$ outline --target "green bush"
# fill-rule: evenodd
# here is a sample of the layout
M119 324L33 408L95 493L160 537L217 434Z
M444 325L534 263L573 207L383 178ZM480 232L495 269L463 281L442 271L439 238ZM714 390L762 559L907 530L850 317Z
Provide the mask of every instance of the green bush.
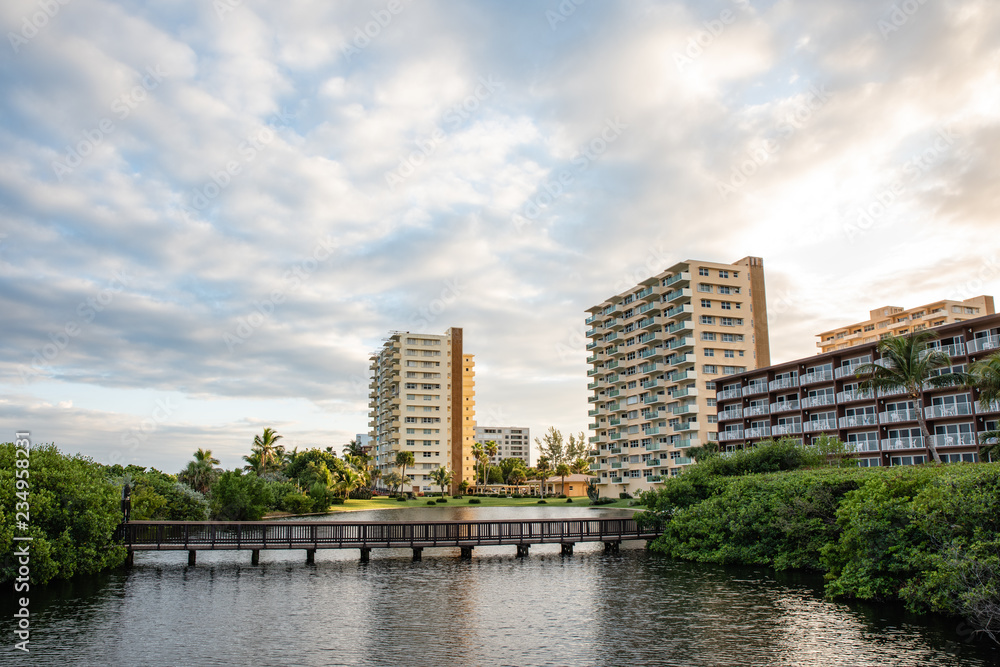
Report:
M543 499L541 499L537 501L537 504L547 504L547 501Z
M438 497L435 502L438 503L448 503L447 498L442 497Z
M15 529L17 502L25 502L17 494L15 471L27 470L27 478L30 515L27 534L30 538L31 583L45 583L53 579L68 579L77 575L88 575L117 566L124 562L126 551L122 545L113 543L111 538L122 519L120 504L120 487L108 478L105 468L85 457L64 455L52 444L35 445L27 458L18 455L14 443L5 443L0 446L0 582L11 581L16 575L18 564L14 556L14 535L24 535L25 531ZM17 459L28 462L26 467L16 465Z
M455 495L454 494L453 499L461 499L464 497L461 495Z
M605 497L600 497L594 500L591 500L590 505L602 505L611 504L617 501L611 498Z
M222 473L211 488L211 515L214 520L231 521L259 521L267 510L274 506L274 502L269 485L252 472L245 473L239 469Z
M307 495L293 491L285 495L282 499L281 506L283 510L295 514L303 514L308 513L312 510L313 504L313 499Z
M566 501L568 503L574 503L573 498L567 498Z
M481 504L481 500L478 498L470 498L468 502L468 504Z
M396 499L399 502L406 502L407 498L406 497L401 495L402 496L397 496Z
M427 505L431 505L433 506L437 504L438 503L434 500L429 500L425 502Z

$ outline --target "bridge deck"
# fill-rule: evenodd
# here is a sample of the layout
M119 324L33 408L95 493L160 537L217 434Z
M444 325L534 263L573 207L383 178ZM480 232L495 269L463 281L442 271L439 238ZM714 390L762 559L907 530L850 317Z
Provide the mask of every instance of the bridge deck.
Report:
M466 547L493 545L524 545L548 543L569 544L580 542L617 542L625 540L650 540L658 536L660 532L650 528L640 528L633 518L601 519L581 518L573 519L513 521L357 522L262 521L258 522L197 522L135 521L124 525L124 542L129 550L185 550L340 549Z

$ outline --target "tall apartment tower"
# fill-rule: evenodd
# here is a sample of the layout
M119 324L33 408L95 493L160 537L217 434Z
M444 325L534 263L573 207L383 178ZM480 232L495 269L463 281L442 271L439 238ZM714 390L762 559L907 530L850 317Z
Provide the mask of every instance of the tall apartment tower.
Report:
M496 442L498 446L497 454L491 458L491 464L495 465L507 458L520 458L526 466L530 466L530 429L526 427L477 426L475 430L475 443L484 444L491 441Z
M591 469L597 474L602 496L648 489L667 476L677 476L691 461L687 449L717 439L715 379L770 364L763 262L761 258L747 257L731 264L686 260L588 309L588 369L592 423L591 454L597 458Z
M474 355L464 353L462 328L451 328L444 335L392 332L381 348L371 355L370 414L370 439L378 469L383 473L399 472L395 462L397 451L413 451L415 465L404 472L413 482L407 488L417 492L436 490L431 474L437 467L446 466L453 470L452 492L456 491L463 480L474 481L472 447L475 435Z

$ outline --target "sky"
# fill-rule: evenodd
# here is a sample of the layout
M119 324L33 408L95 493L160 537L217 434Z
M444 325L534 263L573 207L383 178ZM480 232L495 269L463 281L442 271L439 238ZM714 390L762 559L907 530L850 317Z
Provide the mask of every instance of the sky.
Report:
M0 275L0 441L20 432L105 463L134 463L176 473L198 448L210 448L227 469L241 465L255 435L271 426L289 447L337 447L367 429L368 357L392 330L440 333L462 326L466 351L475 354L478 423L578 432L587 429L585 309L686 258L731 262L750 255L764 258L772 363L814 355L817 332L865 319L872 308L1000 293L997 212L1000 208L1000 8L994 0L680 1L482 1L378 0L371 2L4 0L0 10Z

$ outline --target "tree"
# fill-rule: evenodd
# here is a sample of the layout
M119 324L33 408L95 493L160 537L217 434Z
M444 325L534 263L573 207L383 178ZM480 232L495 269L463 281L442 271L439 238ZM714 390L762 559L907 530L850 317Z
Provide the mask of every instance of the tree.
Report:
M590 446L585 437L583 432L579 432L576 436L570 435L566 444L565 457L565 462L572 462L581 459L590 459Z
M972 386L978 391L980 406L984 412L989 409L991 403L1000 401L1000 353L995 353L970 365L970 377ZM985 454L989 461L1000 454L1000 430L984 432L980 436L980 456Z
M254 471L261 475L267 473L270 466L271 469L278 467L276 451L276 444L283 436L277 434L270 428L265 428L262 435L255 436L252 448L252 453L250 457L244 456L244 460L251 464L250 458L256 455L256 457L252 464Z
M945 352L927 347L928 343L937 337L933 332L923 330L905 335L886 338L879 341L877 350L881 358L879 363L863 363L854 371L859 380L859 389L873 392L902 390L914 403L918 423L927 447L935 462L940 463L941 458L931 438L924 414L921 397L925 383L933 387L943 387L969 384L968 374L951 372L933 375L933 371L951 366L950 356Z
M405 467L413 467L415 464L415 459L413 451L400 451L396 453L395 464L400 467L400 478L403 480L401 485L406 483L405 481L406 477L405 472Z
M394 495L397 489L405 483L405 478L401 477L398 472L392 471L382 475L382 481L390 495Z
M479 481L478 465L481 463L484 451L484 445L480 443L474 443L472 447L472 451L473 457L476 465L475 472L476 470L475 476L477 486Z
M453 478L453 474L451 470L444 466L442 466L432 471L431 476L434 481L441 487L442 498L446 493L444 488L451 484Z
M544 435L542 440L536 437L535 441L538 446L541 456L547 459L550 465L554 467L565 460L566 456L566 449L562 434L558 429L550 426L548 430Z
M510 457L500 461L498 467L503 479L503 483L510 484L516 484L520 482L514 479L523 480L525 476L525 465L522 459L515 457Z
M561 477L561 494L565 495L565 477L571 473L571 468L567 463L563 462L557 465L555 469L555 474Z
M551 465L549 459L545 456L541 456L537 462L535 468L537 477L540 482L540 495L543 500L544 498L544 488L545 482L551 475Z
M365 454L364 449L356 439L352 439L343 447L342 451L345 456L349 455L354 456L360 456Z
M485 459L485 465L489 466L493 458L496 457L499 451L499 446L496 442L491 440L485 443L484 449ZM489 475L484 475L487 479L487 483L489 483Z
M178 480L189 485L193 489L203 494L208 492L211 485L222 471L216 467L220 462L212 456L211 450L206 450L199 448L194 455L194 461L189 462L187 466L178 476Z
M211 489L211 512L213 520L238 521L259 521L274 501L267 483L252 472L246 473L240 470L223 472Z
M592 460L588 457L582 457L574 460L570 465L572 473L585 475L590 474Z

